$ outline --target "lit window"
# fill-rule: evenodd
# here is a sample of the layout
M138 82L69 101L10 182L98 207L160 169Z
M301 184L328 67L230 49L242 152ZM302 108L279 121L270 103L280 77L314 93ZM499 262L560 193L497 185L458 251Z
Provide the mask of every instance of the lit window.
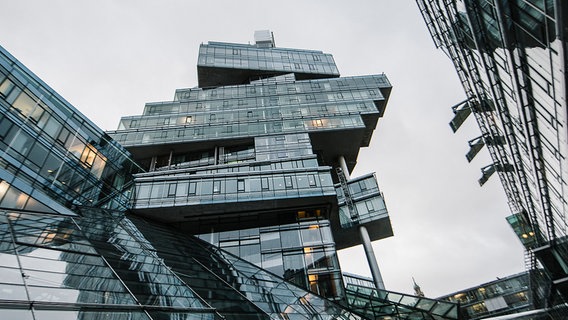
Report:
M185 121L186 124L192 123L192 116L186 116Z
M316 119L312 120L312 126L315 127L323 127L324 125L323 120L321 119Z
M80 159L83 164L90 168L93 164L95 160L96 156L96 149L89 145L90 146L86 146L81 155Z

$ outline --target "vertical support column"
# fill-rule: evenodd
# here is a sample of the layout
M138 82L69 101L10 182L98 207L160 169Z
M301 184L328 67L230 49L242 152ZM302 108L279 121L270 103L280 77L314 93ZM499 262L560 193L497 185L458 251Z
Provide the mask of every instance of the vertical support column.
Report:
M364 225L359 225L359 231L362 244L365 251L366 256L369 266L376 288L381 290L385 290L384 284L376 258L367 229ZM339 163L342 170L347 181L350 179L350 175L348 169L344 156L339 156Z
M350 173L349 173L345 158L343 157L345 156L340 156L339 159L339 164L343 172L343 173L347 180L351 179L350 178Z
M151 160L150 167L149 172L150 170L150 172L155 170L157 160L157 156L153 156Z
M384 284L376 258L367 229L364 225L359 225L359 230L362 243L371 272L375 285L378 289L385 290Z
M173 155L173 150L170 150L168 161L168 169L172 168L171 167Z

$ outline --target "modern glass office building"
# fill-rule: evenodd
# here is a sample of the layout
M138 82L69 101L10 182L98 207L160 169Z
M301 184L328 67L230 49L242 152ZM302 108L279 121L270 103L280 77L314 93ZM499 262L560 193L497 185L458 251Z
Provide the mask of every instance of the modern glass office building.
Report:
M533 309L529 296L529 272L522 273L513 275L486 283L438 298L440 299L458 303L464 314L464 319L469 319L473 320L490 318L510 314L519 314ZM547 319L548 317L544 312L540 314L531 312L535 319L542 318Z
M346 179L345 175L355 166L359 148L367 146L379 118L383 115L392 86L384 74L341 78L332 56L321 51L275 48L271 33L261 33L256 45L212 42L200 45L198 63L199 87L176 90L173 101L146 104L142 115L122 117L118 130L108 133L111 137L125 147L146 172L134 175L136 189L132 210L135 214L170 224L237 255L298 285L331 299L341 300L345 298L336 250L360 244L357 226L364 225L372 241L390 236L392 232L385 204L373 173L356 179ZM343 162L346 171L339 180L337 168L341 168ZM350 205L346 201L346 188Z
M566 36L567 6L563 1L547 0L527 0L505 1L474 0L458 1L417 0L425 21L437 47L441 48L453 62L466 93L466 100L453 107L455 117L450 124L455 132L470 114L474 115L482 134L468 142L471 148L466 156L469 161L486 145L493 162L482 168L481 186L496 172L506 192L512 215L507 218L527 251L527 265L534 271L539 264L545 271L545 278L535 277L541 272L535 272L534 282L544 281L548 290L531 292L537 307L550 307L568 300L568 248L566 244L568 225L567 213L568 143L566 87ZM536 282L534 288L541 287Z
M399 313L396 306L402 302L385 302L389 307L366 312L366 297L349 300L335 251L393 235L388 214L374 174L350 178L360 148L368 145L375 125L384 112L391 87L385 75L376 75L340 78L332 56L318 51L275 48L271 33L259 32L255 45L212 43L201 45L198 65L199 87L177 90L173 101L147 104L142 115L122 118L118 131L104 133L0 46L0 295L0 319L369 319L439 319L427 312ZM374 305L383 298L372 296Z

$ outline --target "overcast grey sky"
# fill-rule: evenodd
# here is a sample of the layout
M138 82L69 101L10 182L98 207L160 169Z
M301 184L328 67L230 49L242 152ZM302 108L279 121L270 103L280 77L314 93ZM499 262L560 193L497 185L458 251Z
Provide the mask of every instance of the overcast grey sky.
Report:
M413 0L351 1L230 1L140 1L77 0L27 1L0 0L0 44L104 130L116 129L121 116L140 114L146 102L172 100L175 89L197 86L196 65L199 44L206 41L252 42L254 30L269 29L274 32L277 46L320 50L333 54L342 76L386 73L394 87L384 117L380 121L369 148L362 150L353 177L374 171L387 201L395 236L373 243L387 290L412 293L412 276L419 283L427 296L436 297L525 270L522 247L504 219L509 213L504 193L496 175L482 188L478 187L479 168L491 162L485 149L470 165L466 162L467 141L479 135L473 117L454 135L447 124L452 117L451 106L463 100L464 94L451 63L440 50L436 50ZM344 271L370 276L361 246L340 252L341 265Z

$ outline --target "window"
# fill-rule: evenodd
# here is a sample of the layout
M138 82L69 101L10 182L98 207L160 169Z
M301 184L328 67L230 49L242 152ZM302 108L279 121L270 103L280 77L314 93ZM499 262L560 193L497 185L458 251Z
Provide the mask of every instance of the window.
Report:
M90 168L93 164L95 160L97 151L92 147L89 145L90 146L86 146L81 155L80 160L83 164Z
M301 251L293 251L291 252L286 252L283 257L284 267L285 270L291 272L291 273L295 273L304 269L305 267L304 259L303 255Z
M372 200L369 200L365 201L365 204L368 212L372 212L375 211L375 210Z
M67 141L68 141L71 134L66 128L62 128L62 129L57 138L57 141L61 143L62 145L66 145Z
M244 179L238 179L237 184L237 192L245 192L245 183Z
M14 85L9 79L5 79L0 85L0 94L7 97L14 87Z
M322 242L322 240L321 235L319 230L320 226L318 224L315 224L311 225L307 228L301 230L302 242L304 245L309 244L317 244Z
M279 275L283 274L283 268L282 253L278 252L276 253L268 253L262 254L262 268Z
M316 182L315 175L311 174L309 175L308 176L309 186L312 187L316 187Z
M28 117L36 122L40 119L42 115L45 110L40 106L40 103L26 93L22 92L13 103L13 107L23 114L23 116Z
M264 190L269 190L269 181L267 177L262 177L261 180L261 188L264 192Z
M168 190L167 197L175 197L177 186L177 184L175 183L170 183L168 186Z
M196 193L196 184L197 186L196 182L190 182L189 185L188 191L188 195L195 195Z
M0 120L0 138L4 139L8 134L12 126L12 122L9 120L5 118L4 118ZM6 140L5 142L7 142Z
M186 116L185 121L186 124L192 123L192 116Z
M221 191L221 181L214 181L213 186L213 193L215 194L219 194Z
M293 184L292 177L290 176L285 176L284 178L285 182L285 186L287 189L292 188L293 188Z

